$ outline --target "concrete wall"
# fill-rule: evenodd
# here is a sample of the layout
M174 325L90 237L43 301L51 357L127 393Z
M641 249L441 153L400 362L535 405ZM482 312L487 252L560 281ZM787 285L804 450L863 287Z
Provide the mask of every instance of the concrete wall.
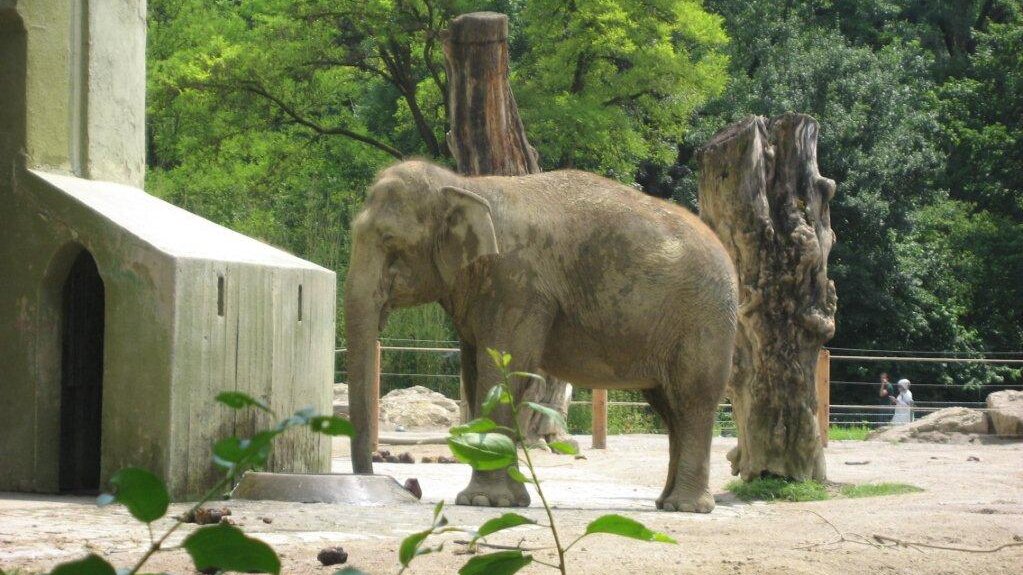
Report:
M87 87L85 126L85 166L84 177L127 184L142 188L144 180L145 160L145 88L146 0L78 0L87 5L88 25L88 44L87 73L84 79Z
M29 72L24 86L6 82L0 83L0 102L26 101L27 133L22 138L28 166L142 187L145 165L145 0L8 0L0 9L0 34L5 36L0 45L6 47L14 25L3 23L17 21L28 32L24 59ZM0 153L9 158L0 141ZM4 58L13 53L4 50Z
M31 174L21 173L0 220L0 344L0 452L0 489L52 492L57 490L59 455L62 311L62 288L71 264L81 249L88 249L95 259L104 282L106 310L103 391L101 475L103 481L124 465L144 466L162 475L166 470L166 452L169 441L171 366L173 337L175 267L170 256L150 248L81 204L66 199L61 193Z
M181 261L177 287L179 300L189 304L178 307L175 371L172 401L171 481L175 492L196 495L216 481L222 473L211 465L213 442L231 435L246 437L275 424L276 418L256 410L233 411L213 401L217 393L227 390L241 391L268 402L280 419L304 407L312 407L319 413L330 413L333 370L335 275L327 270L267 267L249 264L198 260ZM329 472L329 440L304 430L295 430L277 439L267 468L274 471L303 472ZM299 322L298 286L302 286L302 318ZM222 279L224 288L222 299L217 286Z

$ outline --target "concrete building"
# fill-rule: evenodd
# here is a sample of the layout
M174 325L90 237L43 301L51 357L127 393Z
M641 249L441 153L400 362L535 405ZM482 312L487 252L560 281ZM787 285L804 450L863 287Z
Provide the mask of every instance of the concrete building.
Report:
M199 495L220 477L210 460L212 443L230 435L245 436L272 423L268 415L230 410L213 401L221 390L240 390L265 400L281 415L309 405L327 414L332 386L336 281L333 272L188 213L141 191L144 176L145 0L0 0L0 491L87 492L102 488L111 474L125 466L145 467L164 478L176 499ZM314 433L292 432L279 439L268 467L273 471L324 472L329 470L329 439Z

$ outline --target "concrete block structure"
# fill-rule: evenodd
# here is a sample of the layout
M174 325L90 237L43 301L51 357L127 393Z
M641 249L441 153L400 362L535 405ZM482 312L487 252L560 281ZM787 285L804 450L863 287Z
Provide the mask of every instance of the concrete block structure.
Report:
M146 468L163 477L176 499L194 497L207 489L221 476L210 460L213 442L229 435L246 436L273 423L269 414L231 410L213 401L218 392L235 389L265 400L281 415L307 406L328 414L332 387L336 282L333 272L198 217L141 191L144 176L145 4L143 0L0 0L0 239L0 490L47 492L91 492L103 487L110 475L126 465ZM275 445L269 471L329 472L329 437L298 431L283 435Z

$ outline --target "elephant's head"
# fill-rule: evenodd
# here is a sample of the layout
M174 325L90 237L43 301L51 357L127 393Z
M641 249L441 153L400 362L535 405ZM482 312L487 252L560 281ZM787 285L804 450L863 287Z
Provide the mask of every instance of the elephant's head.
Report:
M375 362L375 342L384 326L389 310L436 301L449 291L459 271L481 256L498 253L490 202L471 191L440 183L443 174L430 174L418 163L406 163L386 170L368 192L364 206L352 225L353 244L344 295L351 419L358 432L352 444L353 469L357 473L372 473L371 442L368 431Z

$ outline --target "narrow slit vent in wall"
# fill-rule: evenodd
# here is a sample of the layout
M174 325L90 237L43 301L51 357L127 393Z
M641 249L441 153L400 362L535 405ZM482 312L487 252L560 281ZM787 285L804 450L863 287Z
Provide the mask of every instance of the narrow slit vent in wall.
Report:
M300 284L298 287L298 313L297 317L299 322L303 322L303 286Z
M218 275L218 295L217 304L218 316L223 317L225 308L225 295L224 290L225 284L225 280L223 275Z

